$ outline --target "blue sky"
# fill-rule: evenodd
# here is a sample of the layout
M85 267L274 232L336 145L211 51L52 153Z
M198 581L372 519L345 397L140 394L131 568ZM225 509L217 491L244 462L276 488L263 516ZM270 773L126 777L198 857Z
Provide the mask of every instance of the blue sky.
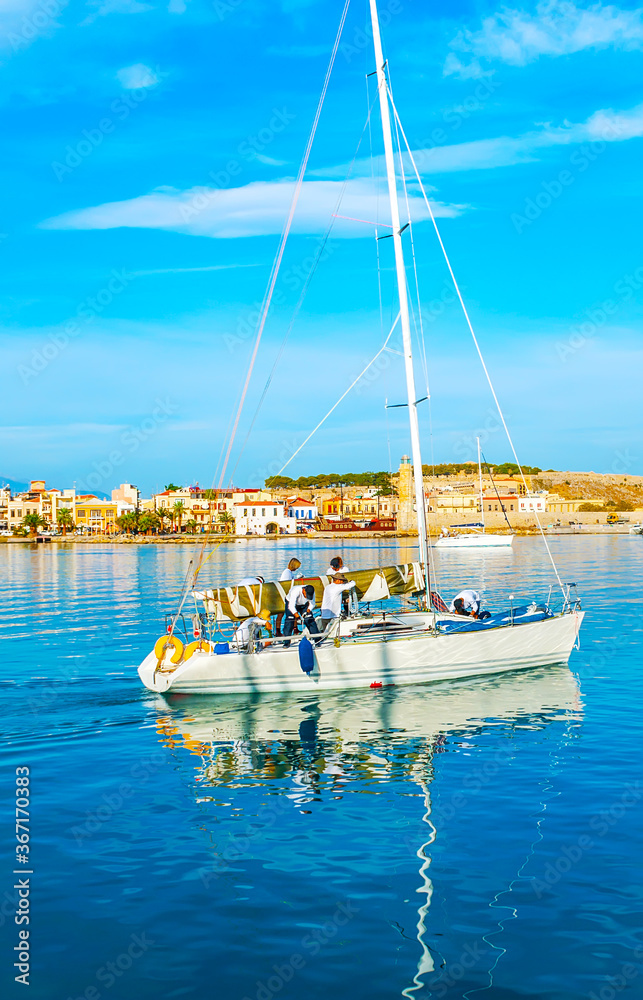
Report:
M6 0L0 16L3 211L0 219L3 291L0 339L4 371L0 474L15 480L44 477L52 484L109 490L123 480L149 491L169 481L211 483L252 349L253 332L343 7L341 0L174 0L162 4L131 0ZM643 276L641 177L643 122L643 8L632 5L421 3L416 0L381 0L383 34L397 108L439 216L439 223L522 460L546 467L643 474L640 428ZM379 242L383 307L379 307L374 226L337 219L247 444L232 455L235 482L247 486L277 471L378 350L396 312L390 241ZM377 108L368 135L366 74L373 69L366 0L353 0L237 440L241 445L353 160L339 214L387 222ZM511 458L416 185L408 186L433 403L421 413L425 461L472 459L476 432L490 461ZM389 468L409 448L404 411L383 408L405 397L400 360L387 354L290 465L287 474Z

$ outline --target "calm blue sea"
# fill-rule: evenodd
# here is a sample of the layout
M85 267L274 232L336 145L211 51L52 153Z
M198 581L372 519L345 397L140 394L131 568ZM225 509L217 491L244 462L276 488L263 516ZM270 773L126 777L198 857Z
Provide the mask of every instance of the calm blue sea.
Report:
M643 537L554 537L551 544L564 581L576 581L588 614L569 668L549 667L492 679L309 697L162 700L141 688L135 667L163 631L163 613L172 608L191 554L187 548L168 546L0 546L3 768L0 971L3 997L157 1000L186 997L220 1000L383 1000L394 997L571 1000L643 997L641 712L642 706ZM436 568L445 597L467 584L481 588L491 608L546 595L554 574L538 539L518 538L513 553L442 553ZM291 542L251 540L225 546L208 564L204 580L229 583L255 571L271 578L296 553L309 573L323 571L334 550L304 538ZM30 768L31 833L28 875L15 876L14 777L18 766ZM14 981L19 928L14 921L17 878L29 879L30 987ZM354 568L401 561L413 554L396 543L364 541L343 546L344 561Z

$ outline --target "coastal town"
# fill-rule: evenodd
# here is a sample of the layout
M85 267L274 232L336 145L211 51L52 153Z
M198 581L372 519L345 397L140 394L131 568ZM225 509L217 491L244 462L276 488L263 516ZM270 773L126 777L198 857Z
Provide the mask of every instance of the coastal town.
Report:
M165 489L145 498L135 484L123 483L113 489L110 498L47 485L44 480L32 480L24 491L0 485L0 536L2 540L58 537L68 539L188 539L193 535L223 535L229 537L364 533L414 535L415 505L410 458L404 455L396 473L311 477L299 480L282 480L245 488L209 489L198 485L180 486L170 482ZM498 530L536 530L538 521L552 528L618 524L643 519L643 477L623 474L563 473L533 469L524 475L506 465L479 473L476 466L424 468L424 494L428 521L432 529L462 528L481 519Z

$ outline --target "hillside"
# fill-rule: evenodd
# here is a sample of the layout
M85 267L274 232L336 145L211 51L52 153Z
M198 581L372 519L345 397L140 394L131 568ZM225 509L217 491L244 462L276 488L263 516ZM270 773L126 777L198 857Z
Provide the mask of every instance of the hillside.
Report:
M565 499L574 499L601 500L607 504L611 502L616 505L616 509L628 509L622 505L629 505L634 509L643 507L643 477L619 474L599 474L592 472L562 472L547 470L532 479L533 490L545 489L558 494Z

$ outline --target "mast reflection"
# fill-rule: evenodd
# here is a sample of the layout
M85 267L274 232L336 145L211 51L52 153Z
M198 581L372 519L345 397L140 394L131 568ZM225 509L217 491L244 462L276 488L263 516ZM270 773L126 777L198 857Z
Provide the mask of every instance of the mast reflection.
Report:
M431 788L437 755L448 750L453 737L471 739L497 725L541 731L556 721L576 725L582 710L577 682L567 667L547 667L513 674L416 687L346 692L338 695L209 699L193 696L174 703L157 699L157 728L161 742L174 753L195 788L197 804L216 809L216 822L235 809L234 789L260 787L267 791L271 824L292 809L308 815L313 804L334 802L337 809L349 808L352 792L381 792L381 784L398 783L420 798L426 835L422 842L407 842L418 863L416 940L420 949L416 969L402 995L410 1000L426 987L426 978L438 967L428 939L433 885L430 875L431 849L438 835L432 819ZM251 830L238 840L238 859L246 853L253 834ZM227 851L219 852L221 873L232 860ZM262 809L251 820L260 830ZM215 814L207 813L209 823L214 825ZM450 817L442 812L440 822Z

